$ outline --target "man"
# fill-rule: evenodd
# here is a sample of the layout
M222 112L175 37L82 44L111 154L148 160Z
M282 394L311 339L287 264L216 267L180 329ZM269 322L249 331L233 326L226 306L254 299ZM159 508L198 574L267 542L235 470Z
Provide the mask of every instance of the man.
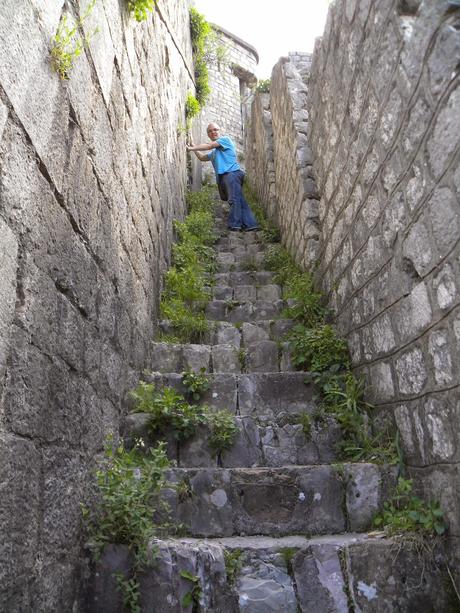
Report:
M212 142L195 145L191 142L187 147L187 151L193 151L198 159L202 162L211 161L213 165L221 195L223 190L228 196L228 201L231 206L228 222L229 229L233 231L251 231L258 230L257 221L242 193L242 186L244 178L244 174L237 161L235 145L228 136L219 136L220 128L214 123L210 123L207 128L207 134ZM203 150L210 153L203 154Z

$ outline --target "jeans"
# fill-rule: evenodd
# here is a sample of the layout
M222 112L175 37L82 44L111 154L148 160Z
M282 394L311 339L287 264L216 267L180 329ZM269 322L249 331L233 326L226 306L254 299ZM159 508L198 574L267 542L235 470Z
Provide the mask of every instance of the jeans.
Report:
M236 229L252 229L258 226L257 221L254 215L244 197L242 191L242 186L244 178L244 173L240 170L219 175L225 186L228 196L228 201L231 207L228 222L228 227Z

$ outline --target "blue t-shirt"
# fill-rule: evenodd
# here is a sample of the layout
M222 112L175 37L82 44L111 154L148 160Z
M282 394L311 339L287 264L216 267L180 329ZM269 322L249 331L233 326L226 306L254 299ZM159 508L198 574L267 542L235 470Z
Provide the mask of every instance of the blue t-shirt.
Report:
M217 141L221 147L213 149L210 153L207 154L213 165L216 175L219 175L228 172L239 170L240 166L237 161L236 150L234 143L228 136L223 136L218 138Z

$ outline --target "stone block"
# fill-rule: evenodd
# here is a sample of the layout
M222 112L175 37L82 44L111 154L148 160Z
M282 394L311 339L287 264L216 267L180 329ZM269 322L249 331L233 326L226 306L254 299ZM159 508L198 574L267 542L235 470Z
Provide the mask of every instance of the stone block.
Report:
M282 611L288 613L294 613L298 612L296 596L293 584L284 561L280 555L276 556L271 555L262 560L257 557L248 561L241 570L240 576L236 587L238 594L239 611L250 613L265 613L271 611Z
M415 286L407 298L405 298L400 302L399 311L395 317L397 329L401 337L402 341L406 341L413 336L425 328L430 324L432 316L432 311L425 283L421 282Z
M3 133L4 127L5 127L8 116L8 109L6 105L1 101L0 102L0 141L1 141Z
M181 372L183 368L183 346L179 344L175 345L175 344L159 342L154 342L152 345L152 367L154 371L166 373Z
M228 468L235 467L248 467L261 466L264 464L260 445L260 437L258 425L253 419L237 417L236 421L239 431L231 448L223 453L221 459L221 465Z
M212 364L213 372L218 373L230 373L235 374L241 372L241 364L237 348L231 345L214 345L212 348Z
M233 293L233 288L227 286L215 285L212 290L212 295L214 300L231 300L234 298Z
M226 322L219 322L216 327L215 338L215 344L228 345L232 345L236 350L240 348L241 339L240 330L233 325Z
M251 285L243 285L241 286L236 286L234 290L234 297L236 301L244 302L248 302L256 300L256 290L255 286Z
M416 347L404 353L400 357L396 359L395 368L397 376L399 389L402 394L419 394L423 389L427 381L428 377L423 354L420 348Z
M346 587L343 577L339 556L338 547L327 544L325 545L314 545L296 554L292 561L292 568L297 588L297 592L300 610L305 613L312 611L333 611L337 613L348 613L349 609L346 594Z
M269 334L265 328L259 325L247 322L243 322L241 329L243 343L246 348L253 343L260 341L269 340Z
M387 471L374 464L368 464L364 463L353 465L351 464L346 466L344 472L346 484L346 505L349 524L349 529L353 532L361 532L371 529L373 519L379 510L382 508L385 497L389 492L390 486L395 484L396 478L395 471Z
M235 306L231 306L227 308L226 314L226 318L229 322L234 323L240 323L246 321L251 321L255 319L255 310L252 302L246 302Z
M262 301L266 301L270 302L271 301L276 302L282 298L281 294L281 290L280 286L272 284L269 284L262 286L257 289L257 299Z
M247 353L245 367L247 372L279 372L278 349L278 345L274 341L266 340L254 342L247 347Z
M253 320L261 320L272 319L280 315L282 310L285 306L283 300L278 300L271 302L263 300L257 300L254 305L252 316Z
M280 420L290 414L297 414L306 411L312 414L316 407L314 400L314 391L312 386L305 383L306 373L273 373L269 374L252 374L240 376L238 392L240 415L245 416L261 417Z
M89 613L123 613L125 609L123 601L123 596L121 592L118 588L118 583L115 575L119 573L126 578L130 577L131 572L134 561L132 553L126 545L107 544L100 559L97 563L91 578L91 584L87 598L87 604Z
M209 431L205 426L198 428L194 436L180 443L179 454L180 465L186 467L211 467L216 466L217 460L208 445L207 440L209 436Z
M220 300L213 300L207 304L206 309L206 317L211 320L219 321L227 319L226 318L227 305L226 301Z
M384 610L393 613L404 611L417 611L417 613L426 613L446 610L448 594L443 587L443 572L437 568L435 559L426 559L414 550L407 547L400 547L392 541L382 540L349 545L347 549L347 568L350 592L355 608L371 613L379 613Z
M430 333L428 346L434 368L434 378L437 385L442 386L446 386L452 383L453 378L452 367L452 362L448 332L442 329L438 329Z
M198 373L203 367L207 373L210 371L211 353L211 349L208 345L190 344L183 344L183 370L191 370Z

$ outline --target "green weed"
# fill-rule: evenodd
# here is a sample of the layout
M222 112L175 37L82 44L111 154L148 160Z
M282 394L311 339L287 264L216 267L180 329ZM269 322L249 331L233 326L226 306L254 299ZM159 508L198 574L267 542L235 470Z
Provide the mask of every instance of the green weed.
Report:
M383 528L388 535L404 534L410 532L415 532L428 537L443 535L447 529L443 518L443 514L438 502L426 502L413 494L413 480L400 477L395 488L393 495L389 501L385 502L383 511L374 518L374 525L379 528Z
M182 372L182 381L188 392L193 400L199 400L205 392L209 389L210 383L209 377L205 375L206 370L203 366L198 373L191 370L186 371Z
M224 550L224 558L227 578L227 582L230 586L234 585L241 570L243 566L244 559L244 555L241 549L235 549L231 550Z
M141 22L147 19L149 13L155 9L156 4L156 0L127 0L127 7L131 15L136 21Z
M189 571L183 570L179 573L181 577L191 582L192 583L192 587L184 596L181 603L182 607L187 607L192 606L194 609L199 606L202 592L200 581L199 577L190 573Z
M68 14L63 15L55 35L52 40L50 55L51 67L62 79L66 80L70 78L70 72L72 69L75 61L81 54L84 48L89 45L91 38L97 33L98 29L95 29L83 38L79 35L79 31L82 27L84 22L91 13L94 7L96 0L92 0L88 5L86 10L80 19L76 20L73 26L68 26Z

